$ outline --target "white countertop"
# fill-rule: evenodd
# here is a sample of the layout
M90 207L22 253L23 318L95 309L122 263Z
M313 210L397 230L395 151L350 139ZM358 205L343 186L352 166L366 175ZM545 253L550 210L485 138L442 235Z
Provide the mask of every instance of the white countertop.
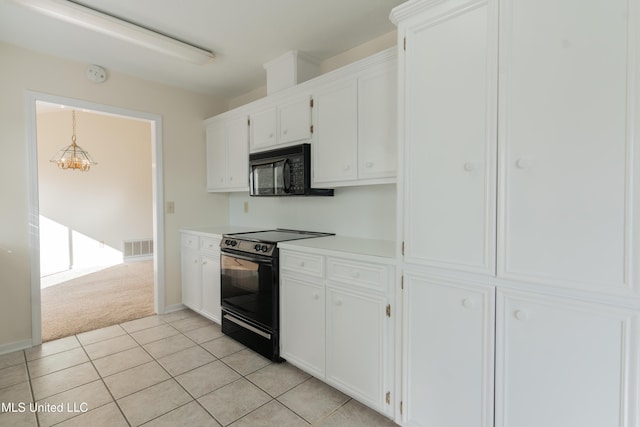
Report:
M310 253L315 253L325 255L349 255L378 262L389 263L395 263L395 245L394 241L338 236L328 236L324 237L278 242L278 248L302 251ZM178 231L209 237L215 237L220 238L226 234L238 233L265 230L265 227L258 228L254 227L229 225L221 225L217 226L183 227Z
M200 235L207 237L212 237L210 236L221 238L224 234L229 234L247 232L264 230L264 227L260 228L244 226L226 225L221 225L217 226L186 227L182 228L178 231Z
M337 236L328 236L324 237L282 242L278 243L279 249L302 250L312 253L316 253L326 255L337 252L356 255L381 258L379 261L391 263L395 261L395 244L393 241Z

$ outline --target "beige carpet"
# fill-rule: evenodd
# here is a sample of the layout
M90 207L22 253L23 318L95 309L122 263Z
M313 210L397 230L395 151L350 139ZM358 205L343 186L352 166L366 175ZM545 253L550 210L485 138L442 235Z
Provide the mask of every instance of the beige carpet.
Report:
M147 316L154 313L153 300L153 260L125 263L58 284L41 290L42 324L42 338L44 342L104 327Z

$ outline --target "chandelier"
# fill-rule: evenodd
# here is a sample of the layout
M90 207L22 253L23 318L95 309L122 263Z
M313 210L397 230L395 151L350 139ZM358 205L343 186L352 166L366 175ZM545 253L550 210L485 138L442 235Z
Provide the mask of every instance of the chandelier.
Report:
M67 169L77 169L83 171L88 171L92 165L96 165L97 164L86 151L76 144L76 114L75 110L72 110L72 138L71 136L72 144L62 149L49 161L57 164L59 168L66 170Z

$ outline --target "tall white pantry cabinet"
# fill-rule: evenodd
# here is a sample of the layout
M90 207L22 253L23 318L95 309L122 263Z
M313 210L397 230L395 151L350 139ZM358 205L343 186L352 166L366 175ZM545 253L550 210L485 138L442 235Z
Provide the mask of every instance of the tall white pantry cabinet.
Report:
M391 19L398 25L399 53L399 131L401 172L398 177L398 229L403 295L402 423L409 426L590 427L640 427L640 364L640 0L412 0L392 10Z

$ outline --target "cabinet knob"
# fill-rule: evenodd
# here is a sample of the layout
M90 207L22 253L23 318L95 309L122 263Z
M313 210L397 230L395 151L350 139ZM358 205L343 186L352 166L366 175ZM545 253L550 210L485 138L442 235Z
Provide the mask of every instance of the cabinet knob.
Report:
M198 263L199 262L197 258L196 260L195 258L194 263Z
M365 167L368 168L372 168L374 164L373 162L369 161L367 162L365 162Z
M517 160L516 160L515 164L518 169L524 169L528 167L529 166L528 162L524 159L519 159Z
M354 270L353 272L352 270L351 276L354 278L358 278L360 277L360 273L358 271Z
M319 299L319 295L316 291L314 294L313 292L313 298L314 300L318 300Z
M515 310L514 317L518 320L526 321L529 317L529 313L525 310L521 309Z
M206 260L202 262L202 265L207 265L208 264L208 260L207 262Z
M305 266L305 262L304 261L301 261L297 264L301 267L304 267Z
M220 178L220 179L221 184L224 180L224 178Z
M343 304L342 300L339 300L339 299L335 301L335 305L338 306L342 306Z
M284 135L287 135L288 131L287 129L284 129L283 132Z
M343 167L343 171L345 171L345 172L350 170L351 166L348 164Z
M466 162L464 165L464 170L468 172L470 172L474 170L474 166L473 163L469 162Z
M270 133L269 135L269 139L273 138L273 133Z
M233 177L231 175L229 178L229 181L233 181Z
M462 302L463 307L469 309L473 308L475 304L472 298L465 298Z

